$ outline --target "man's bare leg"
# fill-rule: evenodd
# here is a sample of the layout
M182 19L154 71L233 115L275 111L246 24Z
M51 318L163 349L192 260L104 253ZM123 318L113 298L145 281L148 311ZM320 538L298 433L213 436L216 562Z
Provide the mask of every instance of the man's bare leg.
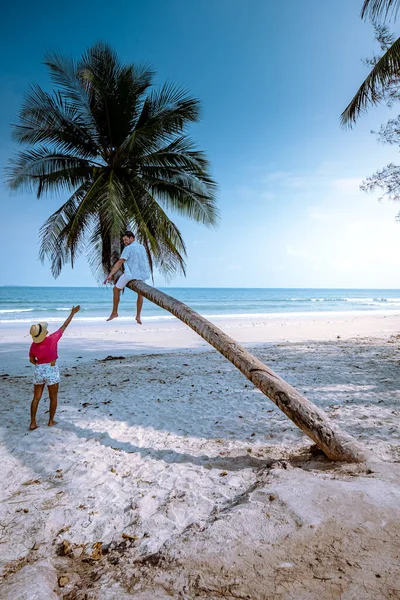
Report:
M56 412L58 400L58 391L59 383L48 386L48 390L50 401L50 414L49 419L48 426L53 426L57 424L57 422L53 420Z
M136 317L135 317L138 324L142 324L141 317L141 312L143 304L143 300L144 300L142 295L138 294L137 301L137 312Z
M39 403L43 393L44 388L44 384L40 385L34 385L34 392L33 399L31 403L30 413L31 417L31 421L30 423L29 430L35 430L38 426L36 422L36 415Z
M112 312L110 316L106 321L110 321L118 317L118 306L119 306L121 290L115 286L114 285L113 292L113 307Z

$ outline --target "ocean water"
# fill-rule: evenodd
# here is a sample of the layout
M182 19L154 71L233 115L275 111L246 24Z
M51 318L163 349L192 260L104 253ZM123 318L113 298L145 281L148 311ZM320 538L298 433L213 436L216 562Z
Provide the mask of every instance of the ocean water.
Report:
M279 289L267 288L261 289L241 288L160 288L168 294L182 301L204 316L214 320L222 317L241 318L266 318L276 316L304 316L346 313L387 313L400 312L400 290L334 289ZM0 287L0 325L25 324L40 321L59 323L64 321L73 305L80 304L82 309L74 319L86 323L102 321L111 313L112 297L112 287ZM136 308L136 295L127 289L121 299L119 314L121 319L128 321L134 319ZM144 322L168 320L173 318L169 313L145 300L142 314Z

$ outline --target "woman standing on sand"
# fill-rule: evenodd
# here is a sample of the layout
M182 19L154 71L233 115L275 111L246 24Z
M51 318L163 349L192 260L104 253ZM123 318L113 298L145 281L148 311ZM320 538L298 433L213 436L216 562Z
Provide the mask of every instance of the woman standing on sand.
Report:
M80 305L73 307L69 316L61 327L57 331L48 336L48 323L44 322L32 325L30 331L33 342L30 348L29 355L30 362L35 365L34 378L34 393L31 405L31 420L29 430L37 429L36 416L38 405L42 396L45 385L47 385L50 399L50 413L48 426L53 426L57 423L54 419L57 407L58 397L58 390L60 379L59 369L56 363L58 356L58 342L74 316L80 309Z

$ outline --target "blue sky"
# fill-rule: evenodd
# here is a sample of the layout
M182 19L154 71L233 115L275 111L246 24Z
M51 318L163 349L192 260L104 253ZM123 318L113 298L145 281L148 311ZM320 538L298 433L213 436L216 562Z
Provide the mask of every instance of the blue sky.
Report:
M381 146L370 132L386 121L390 113L386 107L371 108L350 132L339 127L339 116L368 71L360 60L376 50L371 26L358 18L362 0L336 0L332 2L288 0L282 4L268 0L120 0L112 4L90 0L61 3L42 1L9 3L2 14L0 81L2 93L2 109L0 113L0 169L15 150L9 132L28 85L36 82L51 90L43 60L44 51L51 48L76 57L97 40L109 42L127 62L150 63L156 70L158 84L168 79L184 86L202 101L202 121L190 132L210 159L214 178L218 181L221 219L218 229L205 229L179 217L174 219L181 228L188 247L187 279L176 276L168 285L210 287L400 287L400 224L394 220L400 206L359 191L359 182L379 168L398 159L398 148ZM84 258L73 270L69 268L54 282L47 266L38 261L38 230L45 219L62 203L62 196L38 200L31 194L11 194L1 185L2 234L0 238L0 285L96 285ZM165 285L165 281L157 275L156 285Z

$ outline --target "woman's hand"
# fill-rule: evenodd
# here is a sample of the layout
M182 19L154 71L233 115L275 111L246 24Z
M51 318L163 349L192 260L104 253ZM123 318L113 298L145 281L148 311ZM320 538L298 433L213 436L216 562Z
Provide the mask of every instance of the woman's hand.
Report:
M79 305L72 307L71 312L72 315L74 315L78 312L80 311L80 305Z

